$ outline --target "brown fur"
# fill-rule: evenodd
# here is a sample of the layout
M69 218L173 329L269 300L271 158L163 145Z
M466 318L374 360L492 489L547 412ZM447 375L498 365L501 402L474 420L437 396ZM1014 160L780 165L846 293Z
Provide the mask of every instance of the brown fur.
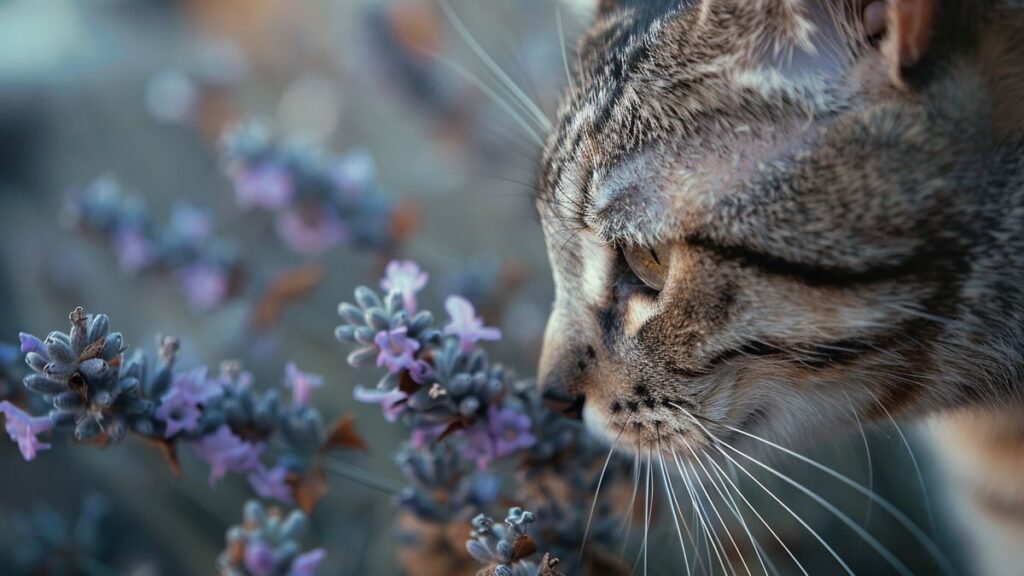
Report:
M619 444L636 450L709 448L711 434L748 447L728 429L731 425L777 441L836 429L836 423L1002 409L1021 398L1024 346L1024 5L1008 0L891 0L888 34L879 47L864 37L860 2L836 0L659 0L606 6L580 44L576 76L545 154L539 204L558 292L541 365L542 382L587 396L584 413L591 428L612 438L624 427ZM622 257L622 247L659 247L669 261L667 286L658 293L643 286ZM1005 458L969 445L986 463ZM1003 472L1024 479L1023 460Z

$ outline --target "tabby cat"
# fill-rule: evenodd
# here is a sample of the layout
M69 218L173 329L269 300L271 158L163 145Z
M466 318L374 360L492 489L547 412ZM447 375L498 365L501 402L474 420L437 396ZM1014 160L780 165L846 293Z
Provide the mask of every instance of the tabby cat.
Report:
M556 284L556 300L545 337L540 380L552 395L574 400L589 428L625 449L641 453L715 454L725 443L749 452L766 440L787 444L875 421L930 418L966 491L957 497L972 518L979 569L985 574L1024 574L1024 100L1024 1L1008 0L602 0L593 27L580 39L577 64L543 159L538 202Z

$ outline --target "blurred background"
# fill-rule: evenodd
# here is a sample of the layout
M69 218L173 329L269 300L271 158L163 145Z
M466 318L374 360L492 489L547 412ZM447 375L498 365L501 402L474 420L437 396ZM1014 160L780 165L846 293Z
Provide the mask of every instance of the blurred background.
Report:
M158 333L182 338L182 368L238 359L268 386L279 384L287 360L327 378L314 398L326 415L355 413L371 453L344 458L348 463L397 480L391 453L402 431L385 425L377 408L352 401L354 384L372 384L372 376L350 369L333 334L336 304L360 284L374 284L389 257L417 260L432 276L422 307L438 310L446 293L468 296L507 337L494 355L526 378L533 372L552 289L543 242L531 202L539 147L508 111L508 90L434 0L0 0L0 341L16 344L19 330L42 335L66 327L68 311L78 305L107 314L131 346L151 347ZM234 477L209 490L205 469L184 450L180 480L169 474L158 452L131 440L114 449L56 447L28 465L7 440L0 443L0 574L213 574L226 528L236 523L250 487ZM388 232L401 238L384 249L360 249L348 243L298 251L283 240L271 214L239 205L219 147L225 129L256 120L276 135L336 154L368 154L376 166L375 187L396 209ZM171 276L127 273L107 242L79 231L67 211L68 194L104 176L115 178L159 221L166 221L183 200L205 211L218 238L226 239L246 279L213 305L197 306ZM457 0L454 9L481 46L540 109L552 115L565 80L562 51L587 23L585 9L555 0ZM811 454L888 498L956 555L930 459L907 429L924 482L899 430L882 426L813 448ZM312 517L312 541L331 552L321 574L399 574L392 537L393 505L386 494L331 476L328 495ZM927 552L876 505L812 468L780 460L780 468L846 512L918 573L935 572ZM894 569L832 514L779 479L763 473L760 479L836 549L858 574L888 574ZM813 575L841 571L809 533L750 481L744 488ZM302 265L324 273L301 298L289 298L279 313L257 321L277 277ZM651 538L651 574L679 574L678 546L667 516ZM36 550L64 550L66 570L39 567ZM13 365L0 375L5 394L17 394L22 368ZM768 549L781 574L800 573L782 550ZM632 561L638 547L624 534L624 554Z

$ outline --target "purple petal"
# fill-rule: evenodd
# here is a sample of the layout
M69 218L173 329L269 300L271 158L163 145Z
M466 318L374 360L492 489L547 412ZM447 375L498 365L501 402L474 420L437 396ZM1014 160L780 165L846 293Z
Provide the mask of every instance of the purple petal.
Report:
M289 571L288 576L314 576L318 567L325 557L327 552L324 549L318 548L302 554L295 558Z

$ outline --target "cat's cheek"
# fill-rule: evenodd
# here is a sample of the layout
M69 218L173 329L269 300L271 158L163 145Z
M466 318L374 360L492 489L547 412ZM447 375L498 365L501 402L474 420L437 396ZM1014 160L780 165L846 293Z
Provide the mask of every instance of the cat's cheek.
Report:
M593 436L604 440L608 440L609 421L606 416L602 414L601 409L597 402L591 401L584 404L582 415L583 422L586 428Z

